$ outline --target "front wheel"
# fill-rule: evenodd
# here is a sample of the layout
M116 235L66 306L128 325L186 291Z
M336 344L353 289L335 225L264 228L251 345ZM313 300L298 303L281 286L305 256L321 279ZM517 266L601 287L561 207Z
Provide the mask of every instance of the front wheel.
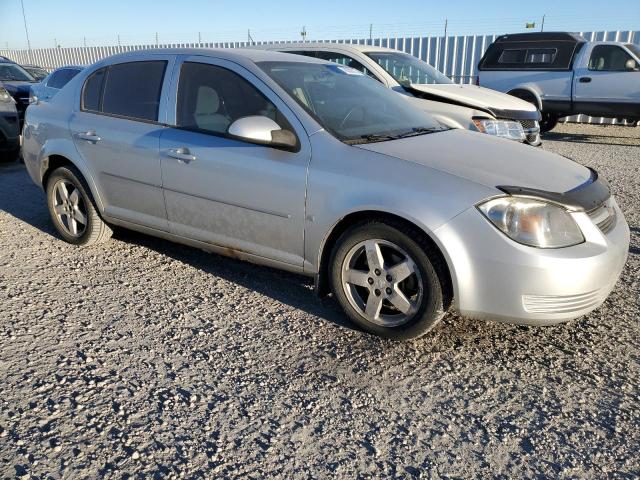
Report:
M554 114L542 112L542 118L539 124L541 132L545 133L550 131L557 126L559 121L559 117Z
M392 225L377 221L369 221L351 227L339 239L334 250L330 266L332 289L338 301L352 321L367 331L387 338L398 339L409 339L423 335L441 320L449 304L443 283L442 264L440 258L418 231L401 223Z

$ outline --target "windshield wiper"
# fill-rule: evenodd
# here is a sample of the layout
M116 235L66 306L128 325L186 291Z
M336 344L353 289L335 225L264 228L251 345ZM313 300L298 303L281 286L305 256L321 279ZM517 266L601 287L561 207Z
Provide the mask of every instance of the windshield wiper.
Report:
M442 127L435 128L437 127L416 127L410 131L397 135L396 138L404 138L421 135L439 132L444 131L449 129Z
M346 143L350 145L360 144L367 143L372 143L385 141L398 139L399 137L397 135L383 134L369 134L367 135L363 135L358 138L346 140L345 144Z
M449 130L447 128L425 127L414 127L409 131L398 134L370 134L361 136L360 138L347 140L345 143L352 145L367 143L372 143L399 139L421 135Z

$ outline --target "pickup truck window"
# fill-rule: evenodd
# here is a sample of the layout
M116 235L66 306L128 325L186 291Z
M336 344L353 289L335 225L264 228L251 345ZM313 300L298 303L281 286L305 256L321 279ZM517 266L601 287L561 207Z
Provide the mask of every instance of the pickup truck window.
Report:
M528 49L527 54L525 59L525 63L530 64L551 64L554 62L557 51L555 48L547 48L543 49Z
M504 64L519 64L524 63L527 51L524 49L509 49L503 51L497 63Z
M626 71L626 62L632 57L624 50L616 45L598 45L593 48L587 69L594 71Z
M499 64L515 65L520 64L532 64L536 65L551 64L554 62L557 53L557 49L553 48L536 48L532 49L507 49L503 51L498 61Z
M640 47L634 44L625 44L625 47L631 51L634 55L640 59Z

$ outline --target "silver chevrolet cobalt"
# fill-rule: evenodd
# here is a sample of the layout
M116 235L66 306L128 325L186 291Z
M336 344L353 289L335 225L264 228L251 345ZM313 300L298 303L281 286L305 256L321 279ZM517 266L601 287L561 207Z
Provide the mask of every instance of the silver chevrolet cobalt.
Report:
M32 179L44 188L52 221L63 240L85 246L108 240L113 224L223 254L315 277L319 294L332 292L349 317L363 329L388 338L405 339L422 335L435 325L451 306L463 315L526 324L554 324L583 315L602 304L621 273L628 252L629 230L605 180L596 172L563 157L490 136L446 127L393 92L354 69L316 59L268 51L174 49L127 53L109 58L82 71L50 101L28 107L24 132L24 159Z

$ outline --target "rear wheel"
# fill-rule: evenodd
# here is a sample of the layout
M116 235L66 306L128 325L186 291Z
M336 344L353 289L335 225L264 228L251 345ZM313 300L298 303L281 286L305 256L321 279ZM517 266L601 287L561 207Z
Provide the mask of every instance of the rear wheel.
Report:
M330 276L333 291L338 301L352 321L367 331L387 338L404 339L415 338L427 332L441 320L449 304L443 283L441 272L442 266L439 257L423 239L423 235L412 228L401 223L392 225L375 220L356 225L345 232L338 241L332 255Z
M78 245L91 245L108 240L112 234L112 230L100 217L94 204L88 185L78 170L70 165L56 169L49 177L46 186L48 208L55 228L65 241Z
M540 128L541 132L545 133L550 131L557 126L559 121L559 117L554 114L542 112L542 118L540 122Z

